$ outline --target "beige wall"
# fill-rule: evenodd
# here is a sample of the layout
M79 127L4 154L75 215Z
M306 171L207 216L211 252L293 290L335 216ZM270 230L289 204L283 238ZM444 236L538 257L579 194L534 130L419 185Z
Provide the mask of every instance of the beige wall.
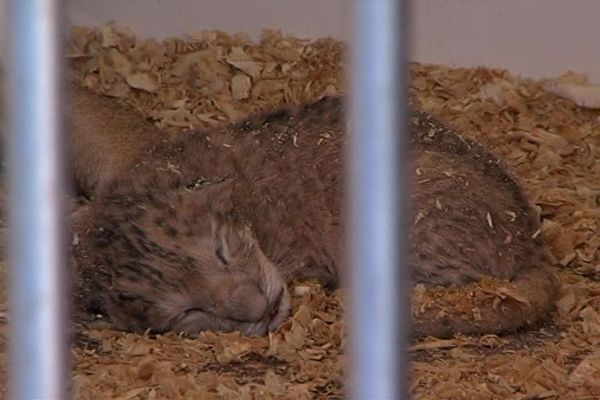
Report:
M454 66L475 66L480 65L504 67L514 72L533 77L552 76L570 70L587 73L593 81L600 83L600 0L412 0L411 27L411 60L438 63ZM278 28L295 35L314 37L329 35L344 38L347 27L344 23L348 5L353 0L66 0L69 20L76 24L97 25L113 20L129 26L140 35L160 38L200 29L221 29L229 31L244 31L257 35L262 28Z
M471 66L481 65L505 67L516 73L534 77L557 75L567 70L587 73L592 80L600 83L600 1L596 0L414 0L416 6L413 13L414 43L412 58L418 61L442 63L448 65Z

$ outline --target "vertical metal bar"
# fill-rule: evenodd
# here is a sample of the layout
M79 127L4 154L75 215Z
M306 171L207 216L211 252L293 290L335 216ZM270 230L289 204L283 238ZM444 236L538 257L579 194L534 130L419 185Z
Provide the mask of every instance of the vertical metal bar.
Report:
M12 399L67 399L68 349L66 308L68 291L66 267L64 167L63 160L63 104L61 95L62 83L63 51L60 12L61 8L59 0L9 0L8 7L10 52L8 58L9 95L7 99L9 127L9 158L10 232L9 286L10 360L9 394Z
M351 43L352 65L349 121L350 139L350 178L349 182L350 224L351 303L350 360L350 399L402 399L408 396L406 383L407 369L406 346L409 329L408 308L406 244L407 238L404 226L406 218L406 185L404 155L406 139L406 100L405 96L406 66L405 6L403 0L354 0L352 26L354 30Z

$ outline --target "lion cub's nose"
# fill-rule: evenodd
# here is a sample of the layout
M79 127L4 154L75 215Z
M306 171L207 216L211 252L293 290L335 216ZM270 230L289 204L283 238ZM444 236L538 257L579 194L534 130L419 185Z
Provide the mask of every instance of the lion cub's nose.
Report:
M255 322L260 321L264 317L268 310L267 300L264 294L258 286L250 284L240 284L232 289L230 293L230 304L229 311L231 319L242 322Z

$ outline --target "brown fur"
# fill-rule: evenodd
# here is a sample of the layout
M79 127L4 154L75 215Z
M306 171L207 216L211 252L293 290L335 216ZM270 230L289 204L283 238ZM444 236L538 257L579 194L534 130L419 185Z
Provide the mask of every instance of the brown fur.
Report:
M196 192L184 190L161 194L150 194L141 198L122 198L109 200L100 207L91 205L77 213L75 220L78 243L73 250L77 261L76 288L76 301L79 311L107 313L117 328L142 332L149 328L155 332L172 331L195 333L205 329L226 331L239 330L247 334L262 334L279 326L288 315L290 302L286 283L271 262L265 257L251 233L234 214L228 213L230 206L221 200L229 196L229 189L224 183Z
M135 164L126 177L110 176L111 168L98 168L106 173L102 181L112 183L99 195L103 199L94 207L109 210L123 207L119 199L130 197L142 197L157 191L179 191L183 188L196 189L189 193L189 207L206 216L214 214L210 207L218 206L222 215L236 215L252 230L265 254L288 279L314 277L332 288L338 284L342 266L344 126L342 101L338 98L326 98L320 101L290 110L283 110L208 133L185 133L171 145L156 146L148 159ZM484 316L466 317L457 309L444 314L433 306L415 313L415 333L442 336L457 333L493 333L513 330L542 318L551 306L558 285L543 258L538 219L515 181L495 158L478 145L457 135L423 113L415 112L411 121L410 171L411 193L410 209L411 213L409 258L414 282L430 286L471 285L487 276L508 280L522 301L504 302L502 312L484 309ZM181 230L186 219L179 215L183 208L175 197L174 212L167 217L174 228ZM217 182L228 189L217 192L210 202L206 202L203 185ZM159 212L161 208L142 201L147 213ZM154 231L141 227L146 237L153 237ZM127 254L124 247L119 254Z
M124 105L114 98L96 95L71 83L70 110L68 121L70 132L71 153L78 155L73 158L72 168L76 186L80 194L89 195L104 191L109 179L127 174L130 168L137 162L147 157L154 146L163 144L169 137L136 111ZM129 135L122 135L126 131Z

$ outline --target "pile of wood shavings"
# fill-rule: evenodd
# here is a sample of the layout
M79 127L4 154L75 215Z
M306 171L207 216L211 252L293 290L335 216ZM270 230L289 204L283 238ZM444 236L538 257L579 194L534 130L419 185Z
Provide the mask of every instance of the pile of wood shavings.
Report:
M518 177L544 217L543 230L553 261L562 266L563 291L552 320L536 330L509 336L459 337L448 340L430 338L414 343L411 349L411 393L419 399L553 399L600 397L600 285L593 281L598 277L599 213L600 174L595 160L599 158L600 125L597 111L584 110L543 90L543 82L522 81L499 69L449 69L445 67L412 65L411 91L417 103L466 135L479 139L502 158ZM197 340L170 335L151 337L118 332L101 325L81 329L75 340L73 390L77 399L105 398L124 399L258 399L334 399L343 397L344 356L343 293L326 294L317 285L305 284L294 289L293 317L277 332L263 338L247 338L232 334L203 333ZM267 31L258 45L243 35L230 36L220 32L202 32L183 39L170 39L163 42L140 40L124 29L109 25L99 29L75 28L70 48L74 76L95 91L118 97L140 110L166 131L212 126L284 103L297 103L343 90L343 45L331 39L306 41ZM5 350L6 326L1 323L0 349Z
M250 113L275 107L285 103L301 103L323 94L337 93L343 79L341 63L342 44L331 39L310 41L284 36L276 31L265 31L259 43L252 42L248 35L242 34L231 36L219 31L199 32L182 39L174 38L159 42L152 39L138 40L126 29L107 24L100 30L82 27L74 28L69 48L69 54L79 78L88 88L125 100L136 108L157 121L158 126L168 131L179 130L183 128L201 128L221 124L225 121L241 119Z

